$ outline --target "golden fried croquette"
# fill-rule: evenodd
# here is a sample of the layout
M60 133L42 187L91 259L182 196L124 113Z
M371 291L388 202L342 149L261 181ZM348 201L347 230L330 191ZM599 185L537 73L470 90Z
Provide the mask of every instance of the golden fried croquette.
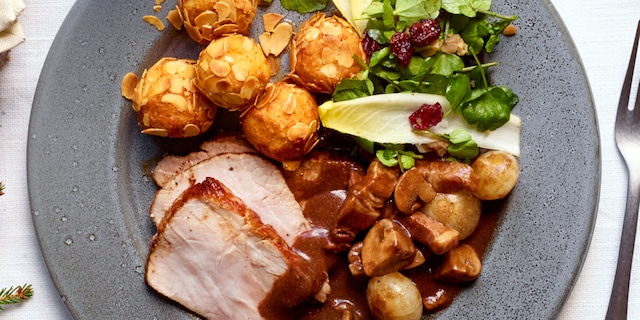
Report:
M259 99L256 105L245 112L241 118L243 132L250 143L257 149L267 156L278 161L287 162L299 160L314 147L318 140L319 118L316 101L306 89L297 85L281 81L268 84L264 93Z
M271 76L270 66L260 47L250 38L242 35L231 35L213 40L200 54L197 64L197 85L208 98L219 106L231 110L240 110L254 103L257 96L263 91Z
M142 129L142 133L146 134L176 138L193 137L207 131L211 126L217 111L217 106L206 98L195 86L196 73L194 60L170 58L166 57L159 60L151 67L144 71L139 81L135 75L131 73L124 77L122 85L123 95L132 100L132 107L137 113L138 123Z
M303 23L292 41L290 59L291 78L311 91L332 94L336 86L343 78L350 78L362 69L354 59L354 55L365 61L366 57L358 35L345 20L336 16L327 17L324 13L319 12Z

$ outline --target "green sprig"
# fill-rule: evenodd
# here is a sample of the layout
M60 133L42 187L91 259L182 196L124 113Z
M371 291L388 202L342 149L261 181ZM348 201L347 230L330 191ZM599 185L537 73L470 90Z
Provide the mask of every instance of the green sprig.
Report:
M1 180L0 182L0 196L4 194L4 192L3 192L5 188L5 186Z
M16 304L24 302L30 299L33 295L33 290L31 284L26 284L22 286L12 287L0 289L0 310L5 310L1 307L4 305Z

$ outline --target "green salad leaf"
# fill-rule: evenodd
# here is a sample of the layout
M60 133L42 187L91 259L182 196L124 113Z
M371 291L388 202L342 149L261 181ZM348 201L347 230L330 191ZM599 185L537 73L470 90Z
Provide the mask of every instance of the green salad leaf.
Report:
M291 11L296 11L303 14L325 9L328 2L328 0L280 0L281 4L284 9Z

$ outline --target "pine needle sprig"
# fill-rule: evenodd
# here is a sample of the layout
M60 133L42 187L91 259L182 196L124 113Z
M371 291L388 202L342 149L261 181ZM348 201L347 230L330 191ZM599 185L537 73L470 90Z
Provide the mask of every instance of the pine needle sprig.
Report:
M22 303L30 299L33 295L33 290L31 284L26 284L22 286L12 287L0 289L0 310L3 310L2 306L5 305Z
M0 196L4 194L4 192L3 192L5 188L5 187L2 181L0 181Z

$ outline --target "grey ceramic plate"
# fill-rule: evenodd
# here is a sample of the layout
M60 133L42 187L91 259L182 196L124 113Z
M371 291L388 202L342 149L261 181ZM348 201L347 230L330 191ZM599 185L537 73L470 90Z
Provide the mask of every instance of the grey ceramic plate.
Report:
M150 240L155 230L146 213L156 188L147 174L155 162L165 152L183 152L198 145L198 141L187 140L178 148L164 140L141 135L129 103L120 96L120 80L129 71L138 73L164 55L196 58L198 47L170 27L161 33L142 21L142 15L153 14L153 1L110 1L86 0L75 3L53 44L41 74L33 105L28 144L28 183L33 219L44 257L52 278L71 313L78 319L190 319L188 312L156 294L144 281L144 266ZM523 119L521 169L521 180L511 195L499 209L501 217L496 234L484 259L484 269L480 278L457 298L452 306L440 314L445 318L501 319L510 318L546 319L554 317L560 310L577 277L589 246L598 199L600 171L600 150L594 106L582 66L565 28L548 2L527 0L495 0L494 9L499 12L518 15L519 34L512 38L504 38L492 60L500 61L500 66L491 71L494 82L512 87L521 99L515 111ZM161 18L174 3L165 3Z

